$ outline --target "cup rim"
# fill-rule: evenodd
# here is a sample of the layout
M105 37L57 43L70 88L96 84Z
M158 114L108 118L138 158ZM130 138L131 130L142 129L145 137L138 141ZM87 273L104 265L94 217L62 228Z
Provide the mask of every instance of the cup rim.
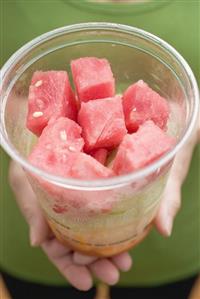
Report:
M34 166L21 156L4 134L3 117L4 111L1 107L1 125L0 130L1 144L3 148L9 155L13 159L19 163L24 168L28 171L36 175L41 177L47 181L54 184L65 188L69 188L79 190L104 190L123 186L149 175L172 160L176 154L184 145L190 136L195 125L197 119L199 103L198 101L199 97L199 93L197 83L193 73L190 67L183 57L170 45L160 38L148 32L138 28L122 24L103 22L91 22L87 23L82 23L61 27L45 33L35 38L23 46L10 57L1 69L1 86L4 77L11 67L15 64L26 54L31 50L46 41L63 34L88 30L113 30L134 35L138 35L155 44L163 48L178 61L181 66L185 71L192 85L194 97L194 102L192 114L185 131L182 137L170 151L157 160L143 168L127 174L109 178L104 178L92 180L84 180L72 178L66 178L48 173L40 168Z

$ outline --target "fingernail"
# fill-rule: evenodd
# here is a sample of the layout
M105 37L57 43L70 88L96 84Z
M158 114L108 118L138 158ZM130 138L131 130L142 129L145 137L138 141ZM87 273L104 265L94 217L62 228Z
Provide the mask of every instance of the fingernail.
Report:
M34 247L38 246L37 237L35 233L35 230L34 229L30 229L30 244L33 248Z
M128 258L127 263L124 269L122 270L125 272L127 272L131 269L132 265L132 259L130 256L129 259Z
M169 237L171 236L172 231L172 227L173 223L170 217L168 216L166 219L165 224L165 228L166 236Z

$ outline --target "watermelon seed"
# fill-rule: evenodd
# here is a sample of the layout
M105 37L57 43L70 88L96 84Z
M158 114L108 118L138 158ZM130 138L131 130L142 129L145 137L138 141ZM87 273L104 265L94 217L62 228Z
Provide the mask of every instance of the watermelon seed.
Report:
M136 107L134 108L133 109L132 111L134 112L137 111Z
M61 140L66 141L67 140L67 136L65 131L64 130L60 132L60 136Z
M43 82L41 81L43 80L40 80L35 83L35 87L37 87L41 86Z
M43 112L39 111L37 111L33 113L33 117L36 118L37 118L43 115Z
M75 152L76 150L73 146L69 146L69 150L72 152Z

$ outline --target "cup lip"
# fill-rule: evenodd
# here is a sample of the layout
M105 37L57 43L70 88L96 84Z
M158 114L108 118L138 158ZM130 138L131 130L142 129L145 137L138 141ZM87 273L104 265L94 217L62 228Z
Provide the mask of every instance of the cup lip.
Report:
M198 114L199 101L198 103L199 93L197 83L193 73L190 67L183 57L170 45L166 42L153 34L138 28L122 24L105 22L90 22L88 23L82 23L61 27L40 35L23 46L12 55L4 65L1 70L1 86L4 77L11 67L15 64L27 53L34 48L46 41L63 34L88 30L112 30L141 36L147 40L163 48L179 62L181 66L185 71L192 85L194 101L192 116L188 122L188 125L182 137L170 151L157 160L143 168L127 174L109 178L104 178L92 180L86 180L71 178L66 178L54 175L34 166L21 156L11 143L7 139L3 132L4 131L3 124L3 109L1 109L1 130L0 128L1 145L6 152L25 169L49 182L62 187L78 190L102 190L125 186L130 183L146 177L172 160L176 154L183 146L190 136L195 126Z

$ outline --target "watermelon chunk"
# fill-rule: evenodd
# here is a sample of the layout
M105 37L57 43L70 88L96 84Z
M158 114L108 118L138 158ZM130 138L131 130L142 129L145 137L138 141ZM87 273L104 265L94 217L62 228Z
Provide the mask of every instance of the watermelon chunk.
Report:
M71 64L71 68L74 82L78 96L79 100L85 102L91 100L103 98L110 97L114 96L115 92L115 82L111 68L109 62L105 59L101 59L93 57L84 57L86 58L81 58L74 60L72 60Z
M81 127L75 122L67 118L61 117L54 122L46 126L38 140L38 142L34 148L29 158L30 162L35 165L51 173L59 175L64 175L68 172L69 164L69 160L68 158L69 154L82 151L84 145L84 141L81 135Z
M71 88L67 72L63 71L46 71L48 72L37 71L33 75L30 87L29 88L28 104L27 127L28 129L38 136L42 133L42 131L48 123L50 119L54 120L62 116L65 116L71 119L76 120L77 116L77 106L74 94Z
M54 122L46 126L38 140L38 142L31 153L29 157L29 161L34 165L46 171L55 175L59 175L65 177L70 177L86 179L91 179L95 178L108 177L113 175L113 171L105 167L91 156L80 152L83 148L84 142L81 136L81 129L79 125L73 121L67 118L61 117Z
M136 133L131 134L127 134L120 145L116 156L114 160L113 167L114 172L119 175L129 173L139 169L149 164L160 157L164 154L171 149L175 142L174 138L169 136L151 121L148 121L141 125Z
M106 178L109 177L114 176L114 172L110 169L104 166L99 162L91 156L84 153L79 153L75 155L75 160L73 156L73 163L71 168L70 175L72 177L86 180L102 178Z
M95 150L90 153L91 156L93 157L102 164L105 165L108 153L108 150L103 148L97 150Z
M45 147L50 150L55 150L60 149L65 150L69 152L77 152L82 151L84 145L84 141L82 137L81 136L82 129L81 128L77 123L70 119L63 117L61 117L54 122L48 124L48 125L43 131L40 137L38 142L39 146Z
M81 126L83 130L83 137L85 141L85 151L89 151L100 148L112 149L118 145L122 140L124 136L127 132L125 125L124 117L121 98L120 96L114 96L116 97L94 100L86 103L82 103L81 108L78 115L78 121Z
M129 132L135 132L141 124L148 120L152 120L156 125L165 130L169 116L169 106L167 100L162 97L156 92L151 89L144 81L140 80L138 82L128 87L128 89L124 92L123 97L123 106L125 117L126 126Z

